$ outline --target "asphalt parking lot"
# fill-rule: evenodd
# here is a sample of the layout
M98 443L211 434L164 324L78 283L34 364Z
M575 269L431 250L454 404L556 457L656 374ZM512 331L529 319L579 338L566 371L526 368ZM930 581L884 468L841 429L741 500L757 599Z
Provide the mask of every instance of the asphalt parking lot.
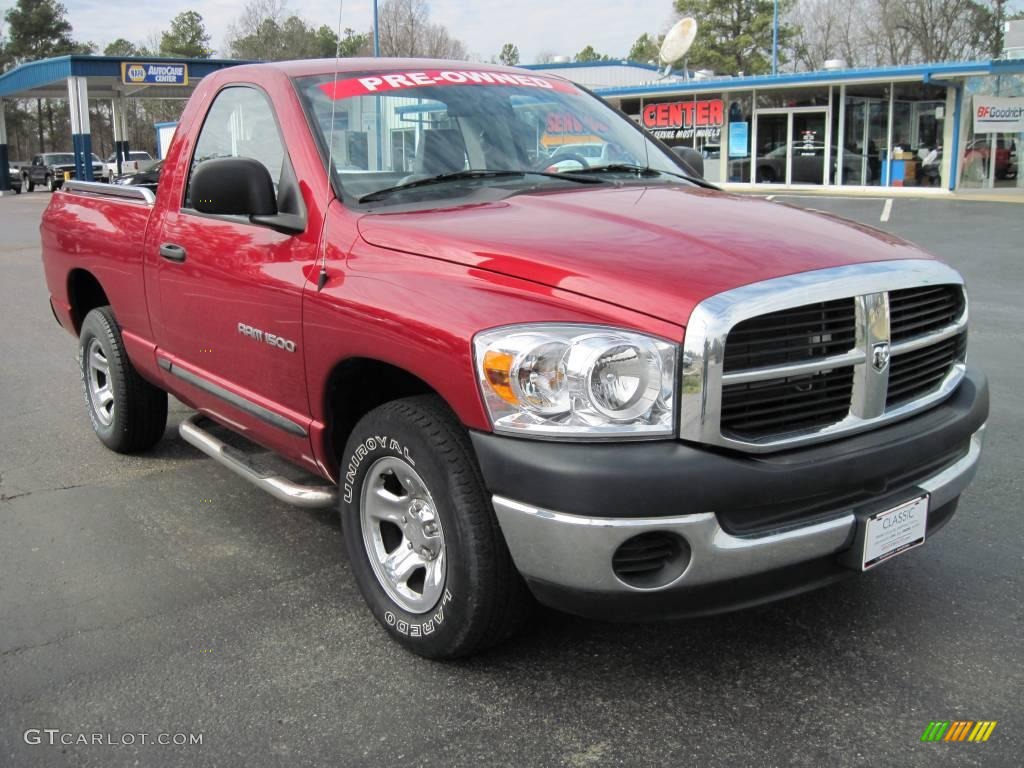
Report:
M365 608L342 555L340 530L334 514L297 511L263 494L181 441L175 427L188 410L174 403L165 440L148 454L128 458L105 451L91 432L78 384L74 340L53 323L40 265L37 226L47 193L0 198L0 420L0 766L444 765L449 766L1020 766L1024 755L1024 548L1022 442L1024 434L1024 263L1022 205L897 199L883 223L884 200L776 198L833 212L909 237L963 271L971 293L970 359L990 376L993 404L982 468L953 521L934 540L863 577L771 606L721 617L644 626L603 624L541 611L524 636L485 655L456 663L425 662L388 641ZM91 734L202 734L202 745L32 745L24 740L29 728ZM920 743L929 720L998 720L988 743Z

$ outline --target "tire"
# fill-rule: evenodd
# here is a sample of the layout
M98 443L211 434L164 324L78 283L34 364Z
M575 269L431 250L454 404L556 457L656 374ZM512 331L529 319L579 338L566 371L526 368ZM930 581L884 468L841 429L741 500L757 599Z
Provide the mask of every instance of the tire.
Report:
M350 435L342 459L340 513L346 550L357 584L372 613L391 637L413 653L433 659L451 659L481 651L509 637L527 621L533 601L507 550L465 430L447 407L437 396L419 396L389 402L364 416ZM385 560L404 570L404 580L385 576Z
M757 168L755 183L775 183L775 172L770 168L767 167Z
M105 306L90 311L82 323L78 353L80 373L88 414L96 435L105 446L118 453L132 453L148 449L160 440L166 427L168 407L167 393L149 383L140 376L127 356L119 328L110 307Z
M52 193L56 191L56 185L54 177L50 176L46 176L46 183L47 191Z
M25 184L29 193L33 192L35 188L35 184L30 177L26 175L24 178Z

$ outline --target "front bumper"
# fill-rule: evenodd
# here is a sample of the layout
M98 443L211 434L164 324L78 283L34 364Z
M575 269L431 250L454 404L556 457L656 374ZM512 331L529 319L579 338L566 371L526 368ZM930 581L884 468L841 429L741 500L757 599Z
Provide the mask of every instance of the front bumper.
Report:
M856 537L859 515L928 493L929 503L928 536L951 519L958 497L974 477L981 454L988 403L987 385L982 374L972 370L956 393L945 403L918 417L845 441L774 457L738 457L687 446L669 452L675 466L638 466L633 472L626 458L635 450L651 459L654 444L618 445L619 471L599 461L608 445L595 452L562 444L568 456L589 456L595 460L574 466L556 460L559 444L535 444L517 469L529 472L545 460L549 469L523 481L517 495L506 491L517 467L506 462L509 439L473 434L474 441L504 536L517 567L541 602L580 615L625 619L662 618L718 612L794 594L852 574L849 551ZM622 543L649 531L670 534L685 542L687 560L680 574L649 589L622 582L613 569L613 557ZM691 483L692 493L681 489L670 504L663 493L644 484L668 472ZM822 506L819 482L823 477L833 504ZM540 502L558 496L578 502L558 507ZM591 505L588 512L578 508L580 495Z

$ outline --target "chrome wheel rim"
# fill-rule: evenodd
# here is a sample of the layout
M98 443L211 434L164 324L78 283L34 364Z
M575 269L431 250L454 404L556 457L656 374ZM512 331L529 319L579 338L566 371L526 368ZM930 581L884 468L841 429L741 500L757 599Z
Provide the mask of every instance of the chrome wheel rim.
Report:
M96 417L103 426L110 426L114 418L115 401L110 372L109 362L98 340L94 337L89 343L86 353L86 377L91 407Z
M365 549L377 580L392 600L406 611L416 614L425 613L434 607L443 593L446 573L446 556L443 530L434 502L424 481L411 465L400 458L389 456L378 459L371 465L363 482L360 503L360 520Z

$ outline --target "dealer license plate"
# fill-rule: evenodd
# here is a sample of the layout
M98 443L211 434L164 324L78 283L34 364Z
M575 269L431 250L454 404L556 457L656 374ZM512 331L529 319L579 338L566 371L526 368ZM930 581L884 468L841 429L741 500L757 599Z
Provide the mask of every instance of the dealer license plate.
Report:
M876 513L867 518L863 553L862 570L867 570L895 556L924 543L926 531L928 506L928 496L925 495L890 509Z

